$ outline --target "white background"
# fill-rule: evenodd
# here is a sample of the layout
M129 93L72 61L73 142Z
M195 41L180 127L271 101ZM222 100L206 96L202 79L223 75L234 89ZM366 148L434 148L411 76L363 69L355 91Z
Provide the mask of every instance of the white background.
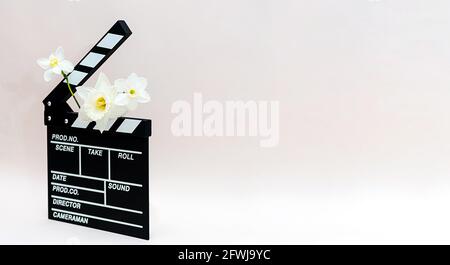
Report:
M18 1L0 1L0 96L0 147L0 244L91 243L173 244L188 243L284 243L321 244L450 243L450 49L450 2L442 0L386 0L376 1L356 0L284 1L266 0L216 1L212 0L122 1L62 0ZM46 143L42 100L59 80L45 83L35 59L49 55L59 44L65 48L67 58L77 62L117 19L126 19L134 34L101 69L113 79L135 72L148 78L153 101L130 115L153 119L154 125L151 148L151 242L73 225L47 220ZM193 92L201 92L205 100L278 100L280 104L280 144L274 148L260 148L258 137L174 137L169 129L174 116L170 111L172 103L178 100L192 101ZM98 72L88 83L93 84Z

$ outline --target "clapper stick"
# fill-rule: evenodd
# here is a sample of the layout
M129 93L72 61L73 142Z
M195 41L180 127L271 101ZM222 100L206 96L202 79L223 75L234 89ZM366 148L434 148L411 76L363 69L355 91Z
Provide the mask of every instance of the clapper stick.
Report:
M111 122L103 133L97 130L95 122L87 122L78 118L78 114L71 109L67 102L71 95L63 79L44 100L45 110L45 124L47 128L48 170L48 215L49 219L70 223L127 235L145 239L149 239L149 138L151 134L151 120L123 117ZM125 21L117 21L112 27L78 63L68 77L69 82L75 92L77 87L82 85L124 42L132 34Z

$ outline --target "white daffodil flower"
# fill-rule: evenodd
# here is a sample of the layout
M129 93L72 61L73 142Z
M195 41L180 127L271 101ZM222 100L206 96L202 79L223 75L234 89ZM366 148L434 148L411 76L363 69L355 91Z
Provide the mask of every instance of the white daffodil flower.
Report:
M120 106L126 106L128 110L133 110L137 108L138 103L145 103L150 101L150 97L146 89L147 87L147 80L142 77L138 77L136 73L131 73L127 79L118 79L113 83L118 93L115 100L115 103Z
M64 59L64 52L62 47L58 47L56 51L49 56L48 58L41 58L37 60L38 65L44 69L45 70L44 75L44 80L48 82L49 81L51 80L52 74L58 75L62 75L62 70L66 75L74 70L74 65L69 61Z
M89 121L95 121L98 129L102 132L107 128L109 122L114 122L119 117L125 114L126 110L124 107L115 105L114 102L116 96L116 92L105 74L101 73L94 88L85 86L81 86L77 88L77 93L83 101L79 112L79 116L82 120Z

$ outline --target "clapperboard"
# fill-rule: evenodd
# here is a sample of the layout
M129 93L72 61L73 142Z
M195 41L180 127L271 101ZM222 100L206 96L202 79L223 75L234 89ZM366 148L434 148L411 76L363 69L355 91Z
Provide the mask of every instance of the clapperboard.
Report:
M71 95L66 84L63 80L44 100L45 110L45 124L47 128L48 166L48 215L49 219L100 229L145 239L149 239L149 138L151 134L151 120L131 118L120 118L108 126L107 130L102 133L96 128L95 122L86 122L78 118L78 114L71 109L67 102ZM75 67L68 77L73 90L84 84L97 69L105 62L132 33L124 21L117 21L113 26Z

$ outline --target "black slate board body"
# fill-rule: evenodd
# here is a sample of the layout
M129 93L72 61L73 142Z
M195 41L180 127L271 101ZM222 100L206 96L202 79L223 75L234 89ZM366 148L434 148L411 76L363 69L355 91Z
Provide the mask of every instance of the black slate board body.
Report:
M124 135L104 134L100 135L97 131L89 131L84 129L49 126L47 130L48 148L48 200L49 218L56 220L128 235L145 239L149 239L149 197L148 138Z

